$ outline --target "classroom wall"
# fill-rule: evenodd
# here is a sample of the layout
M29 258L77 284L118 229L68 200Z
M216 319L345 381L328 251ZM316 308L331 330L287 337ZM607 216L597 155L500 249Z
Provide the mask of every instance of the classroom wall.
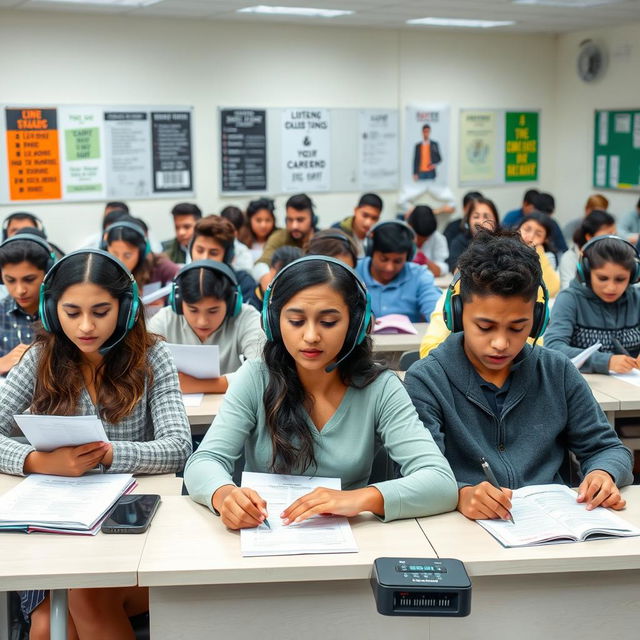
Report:
M638 88L638 72L640 68L640 22L622 27L576 32L561 36L558 40L556 74L557 109L556 114L556 181L555 192L559 206L559 216L567 220L582 215L587 194L595 192L592 185L593 133L594 110L606 108L640 108L640 92ZM609 64L606 74L598 81L586 84L578 78L576 64L580 43L588 38L603 44L609 52ZM630 193L607 190L601 191L610 201L610 210L618 215L634 208L640 194L636 191Z
M0 11L0 102L194 105L196 201L209 213L237 200L218 196L217 106L291 106L404 108L407 102L452 104L452 151L450 182L457 200L466 189L457 189L457 121L459 107L542 108L540 143L540 185L553 191L555 183L558 128L555 117L558 76L556 69L557 40L554 36L384 30L221 23L194 20L131 18L56 12ZM102 202L24 206L43 218L50 236L69 251L100 225ZM158 237L171 237L171 219L168 212L174 200L159 199L133 202L132 211L148 220ZM314 195L322 224L328 224L350 213L359 193ZM496 201L501 212L518 205L527 184L483 189ZM395 213L397 193L383 193L387 216ZM0 217L21 207L0 206ZM278 197L278 210L282 219L285 197Z

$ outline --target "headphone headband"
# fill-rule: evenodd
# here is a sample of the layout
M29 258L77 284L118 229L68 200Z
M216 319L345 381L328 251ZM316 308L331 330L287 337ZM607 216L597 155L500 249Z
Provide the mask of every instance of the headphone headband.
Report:
M151 253L151 248L148 236L143 227L136 222L125 220L120 220L110 225L104 230L100 248L105 251L108 251L108 237L111 232L112 231L119 228L125 228L131 230L140 235L144 246L143 252L139 259L138 265L143 260Z
M45 268L45 273L49 271L56 262L56 255L52 248L46 240L32 233L19 233L21 234L16 234L4 240L0 245L0 249L12 242L21 241L33 242L37 244L47 252L48 258Z
M577 278L582 284L591 287L591 266L587 251L597 243L604 240L614 240L625 243L633 250L635 257L635 262L636 266L635 271L631 274L629 284L631 285L640 282L640 253L637 247L628 241L618 236L609 234L591 238L582 248L582 254L577 266Z
M380 222L373 226L367 234L364 241L364 252L366 256L371 257L375 249L375 236L381 228L385 226L396 225L407 231L411 237L412 243L411 247L407 252L407 261L411 262L415 256L417 249L416 243L417 237L413 228L405 222L400 220L389 220Z
M41 230L44 234L44 226L41 220L35 215L31 213L27 212L15 212L5 217L2 224L2 240L3 242L8 239L7 234L9 225L11 221L18 216L32 220L36 229Z

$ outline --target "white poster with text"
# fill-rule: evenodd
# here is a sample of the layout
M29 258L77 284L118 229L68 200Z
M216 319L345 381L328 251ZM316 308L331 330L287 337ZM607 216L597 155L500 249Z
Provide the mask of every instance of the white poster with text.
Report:
M362 190L394 190L398 188L399 178L399 137L398 112L394 110L374 109L376 110L360 110L359 115L359 153L360 185Z

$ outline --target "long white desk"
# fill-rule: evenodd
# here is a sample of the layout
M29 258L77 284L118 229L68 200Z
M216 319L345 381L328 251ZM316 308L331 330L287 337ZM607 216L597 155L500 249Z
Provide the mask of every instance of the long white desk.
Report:
M52 594L52 610L59 608L66 612L66 591L70 588L123 587L136 585L138 567L147 534L131 535L106 535L99 533L95 536L75 536L71 535L10 533L2 532L0 538L0 591L8 591L34 589L50 589ZM179 477L167 476L139 476L135 493L159 493L163 495L180 495L182 481ZM52 640L66 639L66 614L52 623ZM0 474L0 494L5 492L20 482L22 478ZM7 627L5 620L0 633Z
M454 557L463 561L473 583L472 608L471 616L465 619L451 620L432 618L430 622L431 639L475 640L479 638L531 640L563 638L582 640L601 640L605 638L637 638L640 618L640 537L509 549L504 548L486 531L457 512L434 517L419 519L419 523L439 557ZM619 515L640 527L640 487L634 486L622 490L630 506Z
M413 323L418 333L416 334L372 334L373 348L373 353L396 352L418 350L423 337L428 327L428 323Z
M383 524L369 514L351 520L360 553L248 558L241 557L239 533L226 530L217 516L184 496L165 499L148 534L139 569L139 585L150 587L151 637L155 640L178 640L213 636L237 640L263 637L323 639L332 638L422 638L426 622L416 618L387 618L377 614L368 580L375 557L400 555L433 557L434 553L414 519Z

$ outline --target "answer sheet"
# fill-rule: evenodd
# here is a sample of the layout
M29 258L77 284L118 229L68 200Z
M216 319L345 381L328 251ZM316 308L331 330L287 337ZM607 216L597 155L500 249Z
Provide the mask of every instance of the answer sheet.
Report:
M219 352L219 345L185 345L170 343L166 344L171 352L178 371L199 379L205 379L216 378L220 376Z
M17 424L36 451L49 452L61 447L70 446L77 446L94 442L109 442L103 424L97 415L73 416L59 416L23 414L13 416Z
M640 370L635 369L629 373L621 374L610 371L610 375L615 378L622 381L632 384L636 386L640 386Z
M341 516L316 516L297 524L283 525L280 516L283 510L299 498L319 487L341 490L341 482L339 478L329 478L243 472L242 477L242 486L252 488L267 502L268 520L270 528L263 524L257 528L241 530L241 548L243 556L263 556L334 553L352 553L358 550L348 519Z

